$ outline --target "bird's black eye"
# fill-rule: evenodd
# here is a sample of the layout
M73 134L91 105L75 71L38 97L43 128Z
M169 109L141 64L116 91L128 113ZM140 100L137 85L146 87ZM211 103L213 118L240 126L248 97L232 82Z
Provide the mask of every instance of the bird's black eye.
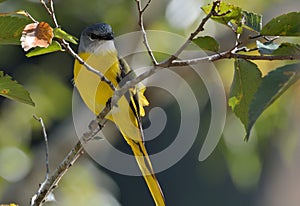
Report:
M114 35L111 31L110 33L105 34L105 36L103 36L103 39L106 40L110 40L114 39Z
M91 40L101 39L99 38L101 37L93 33L89 33L91 34L89 36Z

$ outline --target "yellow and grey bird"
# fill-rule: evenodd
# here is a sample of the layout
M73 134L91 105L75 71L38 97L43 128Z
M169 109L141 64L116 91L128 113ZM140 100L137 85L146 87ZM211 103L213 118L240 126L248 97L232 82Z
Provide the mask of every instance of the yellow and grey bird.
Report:
M144 109L149 103L144 95L145 87L139 85L134 88L130 89L127 94L120 98L117 104L105 118L115 123L126 141L131 148L141 172L152 196L157 206L164 206L165 202L163 194L157 179L154 173L151 162L144 144L143 137L143 133L140 118L145 115ZM101 72L113 84L116 89L120 88L122 80L134 77L134 73L127 64L124 59L119 58L117 50L114 43L114 37L112 29L110 25L103 23L97 23L88 27L82 32L78 51L78 55L87 63L95 69ZM74 83L79 92L81 97L90 110L97 116L104 108L112 96L114 92L107 82L102 81L98 75L88 70L76 60L74 66Z

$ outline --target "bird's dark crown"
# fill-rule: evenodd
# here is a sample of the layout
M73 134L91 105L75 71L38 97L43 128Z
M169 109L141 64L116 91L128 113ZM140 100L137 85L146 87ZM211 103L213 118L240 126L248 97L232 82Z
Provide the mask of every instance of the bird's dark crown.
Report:
M114 39L114 37L112 29L110 25L105 23L96 23L98 24L94 24L86 28L83 32L83 34L88 36L91 40L110 40Z

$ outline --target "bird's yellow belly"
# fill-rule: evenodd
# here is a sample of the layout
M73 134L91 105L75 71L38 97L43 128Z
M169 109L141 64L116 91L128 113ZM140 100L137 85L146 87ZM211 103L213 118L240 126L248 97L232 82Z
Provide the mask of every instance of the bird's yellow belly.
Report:
M108 101L113 95L113 91L110 87L106 82L102 81L100 77L94 73L88 70L76 60L74 68L74 83L80 94L80 95L87 106L95 115L99 115L100 113L105 107ZM109 114L105 117L112 121L120 128L125 128L124 133L134 139L141 140L140 133L138 126L137 120L127 100L123 95L117 103L117 106L113 108ZM117 58L110 55L103 56L95 55L84 54L80 54L80 57L89 64L89 65L98 70L108 79L114 84L115 88L119 88L116 78L119 72L119 63Z
M74 81L75 85L79 92L83 100L90 110L97 115L103 110L109 98L112 98L113 92L109 85L101 80L100 76L99 76L92 72L88 70L76 60L74 68ZM107 77L114 85L115 87L119 86L117 84L116 78L118 70L118 59L110 55L91 55L83 53L79 56L91 66L99 71Z

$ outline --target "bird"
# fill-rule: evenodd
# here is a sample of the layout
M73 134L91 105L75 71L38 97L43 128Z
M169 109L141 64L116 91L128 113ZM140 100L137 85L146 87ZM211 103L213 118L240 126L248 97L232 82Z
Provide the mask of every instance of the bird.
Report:
M115 40L112 28L109 24L103 23L97 23L89 26L84 29L81 34L78 50L78 54L85 62L96 70L102 73L108 81L102 81L98 75L90 71L79 61L75 59L74 68L74 83L82 99L89 109L97 116L106 106L110 102L114 92L113 88L120 89L122 82L135 78L135 73L129 66L124 59L119 57L118 51L115 45ZM142 85L138 84L121 97L106 118L114 123L131 149L133 153L138 166L151 194L156 206L164 206L166 205L164 196L158 180L155 175L148 153L146 149L141 121L141 117L145 115L144 106L150 105L144 94L146 88ZM112 87L109 83L113 85Z

